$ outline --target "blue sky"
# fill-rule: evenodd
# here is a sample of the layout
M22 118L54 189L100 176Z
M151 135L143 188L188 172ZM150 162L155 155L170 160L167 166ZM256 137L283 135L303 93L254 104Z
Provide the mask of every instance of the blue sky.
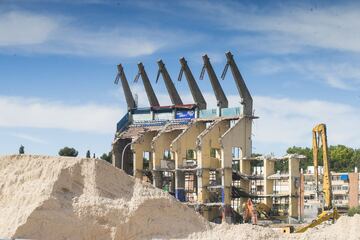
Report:
M74 147L84 156L88 148L98 155L110 150L116 123L127 109L120 87L113 84L117 63L123 63L129 82L137 73L136 63L142 60L162 105L170 102L162 81L155 85L158 59L163 59L184 101L190 103L191 97L185 81L176 82L180 67L178 59L185 56L195 76L199 76L202 65L201 55L208 54L218 75L220 75L225 63L225 52L231 50L254 98L254 111L260 118L254 122L253 151L257 153L283 155L287 147L294 145L311 146L311 128L320 121L328 124L330 143L359 147L360 66L360 7L358 3L349 1L336 2L329 1L157 1L10 1L2 0L0 6L0 154L16 153L22 143L27 153L56 155L60 148L67 145ZM221 83L232 107L239 105L239 97L230 73ZM215 100L207 78L202 81L198 81L209 105L214 106ZM131 83L134 92L138 93L140 105L147 106L141 83Z

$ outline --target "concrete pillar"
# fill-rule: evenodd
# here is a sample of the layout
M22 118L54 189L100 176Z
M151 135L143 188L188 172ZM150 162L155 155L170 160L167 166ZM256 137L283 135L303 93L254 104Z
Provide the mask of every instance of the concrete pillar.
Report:
M151 144L152 140L157 133L157 131L148 131L150 132L145 132L137 139L131 144L131 148L133 152L133 159L134 177L141 179L143 178L143 172L142 174L143 166L143 156L144 152L151 152Z
M205 149L209 151L202 151L202 149L197 149L198 163L197 177L198 183L198 199L199 203L207 203L209 197L208 193L207 186L209 186L209 179L210 175L209 174L210 162L210 150L209 149Z
M249 160L245 160L241 158L247 157L251 157L252 149L251 133L252 129L252 119L244 117L238 120L221 138L222 162L225 174L224 174L222 182L224 191L224 196L223 200L225 204L231 204L231 196L232 174L232 147L239 147L241 150L240 159L240 172L246 174L251 174L251 165ZM248 181L240 180L240 187L244 189L249 192L250 188ZM248 199L242 198L240 201L240 206Z
M122 138L118 138L113 142L112 147L112 165L120 169L122 164L125 172L130 175L133 175L133 158L131 149L129 143L131 143L132 139L131 138L127 138L123 139ZM124 156L124 159L121 158Z
M185 201L185 175L183 171L177 170L183 168L183 163L186 158L188 150L196 150L196 140L200 133L204 131L206 127L206 122L202 122L198 121L193 123L173 140L170 146L171 150L174 155L175 161L175 194L176 198L180 201Z
M168 132L166 128L164 130L159 132L156 137L154 137L151 144L152 150L152 154L153 168L154 186L158 188L162 188L163 186L163 170L161 167L161 162L164 158L164 154L165 150L169 150L170 152L170 145L175 138L180 134L181 134L183 130L182 129L178 129L170 131L169 130ZM175 161L174 164L175 166ZM170 169L173 170L175 169Z
M265 195L269 195L273 194L274 181L270 179L268 179L268 177L275 173L275 163L274 161L267 158L265 158L264 161L264 193ZM271 208L273 204L272 197L267 197L264 199L264 203Z
M299 200L300 180L299 159L291 156L290 158L289 156L289 196L290 194L289 201L289 216L293 218L298 218L299 214Z
M304 196L305 190L305 180L304 175L301 171L300 176L300 194L299 198L300 204L299 203L300 207L299 213L301 221L302 220L304 216L304 206L305 200Z
M348 174L349 178L349 208L353 207L357 207L359 204L359 173L355 172Z

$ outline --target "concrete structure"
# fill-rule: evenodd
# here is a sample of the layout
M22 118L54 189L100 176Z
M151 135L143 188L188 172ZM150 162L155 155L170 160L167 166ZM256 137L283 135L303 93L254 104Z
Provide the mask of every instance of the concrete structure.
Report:
M279 205L279 199L286 199L289 207L288 216L297 217L299 169L299 160L296 156L286 157L289 162L289 170L285 178L288 190L280 194L276 192L280 182L284 181L284 175L277 176L274 169L276 161L285 160L264 157L252 158L252 126L254 118L252 98L230 52L226 54L227 64L222 77L225 78L226 70L229 66L239 92L239 100L242 106L229 108L227 99L214 70L207 55L203 56L204 66L201 76L207 71L217 102L217 109L206 109L206 103L184 58L180 59L181 68L185 75L194 100L193 104L183 104L181 99L162 60L158 62L159 68L158 77L162 74L173 106L160 106L145 69L141 63L138 64L139 72L135 79L141 76L150 106L146 108L138 108L130 91L124 72L123 67L119 64L117 81L121 80L128 106L128 113L117 123L117 130L113 144L113 165L140 179L150 182L155 186L174 195L179 200L193 207L209 220L215 222L225 221L230 222L236 221L242 210L242 205L249 197L256 201L260 200L271 206ZM263 168L262 174L253 174L252 165L256 162L262 162ZM264 185L261 192L252 193L253 181L259 181Z

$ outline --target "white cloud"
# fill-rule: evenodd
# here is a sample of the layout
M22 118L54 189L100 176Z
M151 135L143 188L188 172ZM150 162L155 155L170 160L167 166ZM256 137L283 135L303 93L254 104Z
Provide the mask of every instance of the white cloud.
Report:
M90 29L82 26L78 26L75 19L71 19L64 16L55 16L45 15L28 12L13 11L11 12L0 12L0 50L4 51L15 50L26 53L35 53L58 54L88 56L132 57L151 54L161 49L176 46L198 40L201 36L193 34L191 39L184 37L188 34L174 30L169 31L142 27L129 27L121 23L115 27L93 27Z
M267 75L271 74L275 74L283 72L294 74L294 73L301 74L304 78L309 79L316 80L316 81L320 80L324 82L331 87L338 89L347 90L352 90L359 89L360 85L360 65L356 63L352 62L344 61L324 61L302 60L304 61L262 59L263 60L256 61L253 65L252 70L258 74Z
M359 13L357 4L343 4L331 7L314 7L311 5L294 5L288 4L281 6L272 6L271 10L265 8L261 9L255 6L245 5L235 2L217 3L213 1L206 2L202 1L195 2L191 1L184 3L189 7L195 11L200 11L199 15L203 18L209 19L213 22L229 30L243 32L261 34L254 37L245 35L237 37L239 43L246 49L249 47L254 50L258 47L260 51L267 50L274 53L276 52L281 53L294 52L300 47L317 47L331 49L360 52L360 34L358 30L360 26L358 19Z
M358 147L360 143L359 135L360 130L357 126L360 121L360 113L357 108L349 105L326 101L310 100L295 100L287 98L281 98L279 99L271 97L257 96L253 99L256 113L261 118L255 121L254 140L264 143L275 144L273 143L285 144L288 146L296 145L307 146L311 146L311 131L314 126L319 123L325 123L328 127L328 139L330 144L343 144L354 147Z
M6 13L0 13L0 47L9 46L27 45L38 44L44 43L50 36L53 32L57 30L58 24L57 22L50 18L45 16L30 14L22 12L10 12Z
M17 127L40 128L48 128L61 129L75 131L80 131L96 133L114 133L116 124L124 112L120 109L115 107L92 104L80 105L68 105L58 102L49 102L45 100L16 97L12 97L0 96L0 107L1 111L0 120L0 127L17 128Z
M30 141L36 143L47 144L47 142L46 141L42 139L31 135L20 133L14 133L10 134L10 135L15 137L21 139L28 141Z

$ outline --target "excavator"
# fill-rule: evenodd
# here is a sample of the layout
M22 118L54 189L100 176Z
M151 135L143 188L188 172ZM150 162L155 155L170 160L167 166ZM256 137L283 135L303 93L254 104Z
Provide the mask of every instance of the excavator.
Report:
M332 203L332 190L330 170L330 161L327 142L327 138L326 125L322 123L315 126L312 131L312 140L313 154L314 170L317 198L319 198L319 193L320 193L318 184L319 180L318 169L318 157L319 143L321 142L322 147L323 169L324 170L323 177L323 191L324 203L322 207L321 212L316 219L309 224L295 231L297 233L301 233L322 223L326 221L330 220L334 223L340 216L336 208Z

